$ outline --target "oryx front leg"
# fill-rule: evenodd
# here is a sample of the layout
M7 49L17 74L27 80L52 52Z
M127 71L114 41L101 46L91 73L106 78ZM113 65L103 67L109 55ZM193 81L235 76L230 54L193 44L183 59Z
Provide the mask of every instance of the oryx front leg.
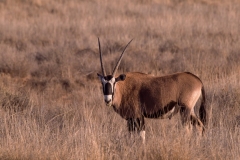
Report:
M142 118L129 118L127 121L128 129L132 137L132 133L138 133L141 137L143 141L144 144L145 142L145 128L144 117L140 117Z

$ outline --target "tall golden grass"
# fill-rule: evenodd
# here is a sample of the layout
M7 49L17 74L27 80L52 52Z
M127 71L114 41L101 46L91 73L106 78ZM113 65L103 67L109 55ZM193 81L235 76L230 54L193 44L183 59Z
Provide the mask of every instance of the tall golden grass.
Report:
M55 0L51 1L43 0L2 0L0 4L0 145L0 159L93 159L210 159L240 159L240 67L239 63L240 57L240 2L232 0L207 1L203 0L139 0L126 1L98 0ZM101 38L105 66L108 73L112 70L121 51L128 41L134 38L125 55L119 69L119 73L137 71L157 75L164 75L176 72L189 71L199 76L202 80L206 89L208 111L210 116L206 135L202 138L193 133L190 137L186 135L177 116L170 120L158 120L146 119L146 143L144 147L138 137L129 138L125 120L115 113L112 108L104 106L100 83L97 78L96 73L101 72L99 60L97 37Z

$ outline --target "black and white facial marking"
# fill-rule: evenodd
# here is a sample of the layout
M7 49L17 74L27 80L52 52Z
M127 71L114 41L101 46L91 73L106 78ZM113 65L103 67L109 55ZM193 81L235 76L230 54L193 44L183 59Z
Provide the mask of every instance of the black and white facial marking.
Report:
M121 81L123 81L125 79L126 75L123 74L116 78L111 75L105 76L105 77L99 74L98 75L98 76L100 79L102 83L102 87L104 96L105 103L109 106L113 105L112 104L113 98L114 98L115 86L116 82Z
M109 75L108 76L101 78L103 90L104 98L105 102L107 105L111 103L113 99L114 90L115 86L115 78L113 76Z

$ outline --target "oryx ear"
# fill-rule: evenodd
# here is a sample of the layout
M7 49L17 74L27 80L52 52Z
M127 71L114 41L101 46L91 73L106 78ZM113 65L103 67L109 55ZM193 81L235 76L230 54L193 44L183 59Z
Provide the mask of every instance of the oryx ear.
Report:
M120 81L124 81L126 77L126 75L124 74L122 74L118 76L115 80L116 82Z
M97 73L97 75L101 81L102 78L104 78L101 74Z

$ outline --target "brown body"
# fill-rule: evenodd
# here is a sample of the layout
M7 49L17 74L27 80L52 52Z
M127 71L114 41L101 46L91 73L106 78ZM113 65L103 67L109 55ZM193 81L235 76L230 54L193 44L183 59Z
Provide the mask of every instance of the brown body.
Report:
M126 119L133 118L141 118L141 116L148 118L171 118L172 115L178 112L181 107L183 108L182 111L189 112L189 119L191 117L199 123L202 122L195 118L194 107L197 101L200 97L202 93L203 85L200 79L194 75L188 72L174 74L161 77L156 77L149 75L141 73L134 72L126 73L126 80L117 82L115 88L115 96L112 103L115 111L120 114L122 118ZM206 117L201 117L203 122ZM203 110L204 108L200 109Z

